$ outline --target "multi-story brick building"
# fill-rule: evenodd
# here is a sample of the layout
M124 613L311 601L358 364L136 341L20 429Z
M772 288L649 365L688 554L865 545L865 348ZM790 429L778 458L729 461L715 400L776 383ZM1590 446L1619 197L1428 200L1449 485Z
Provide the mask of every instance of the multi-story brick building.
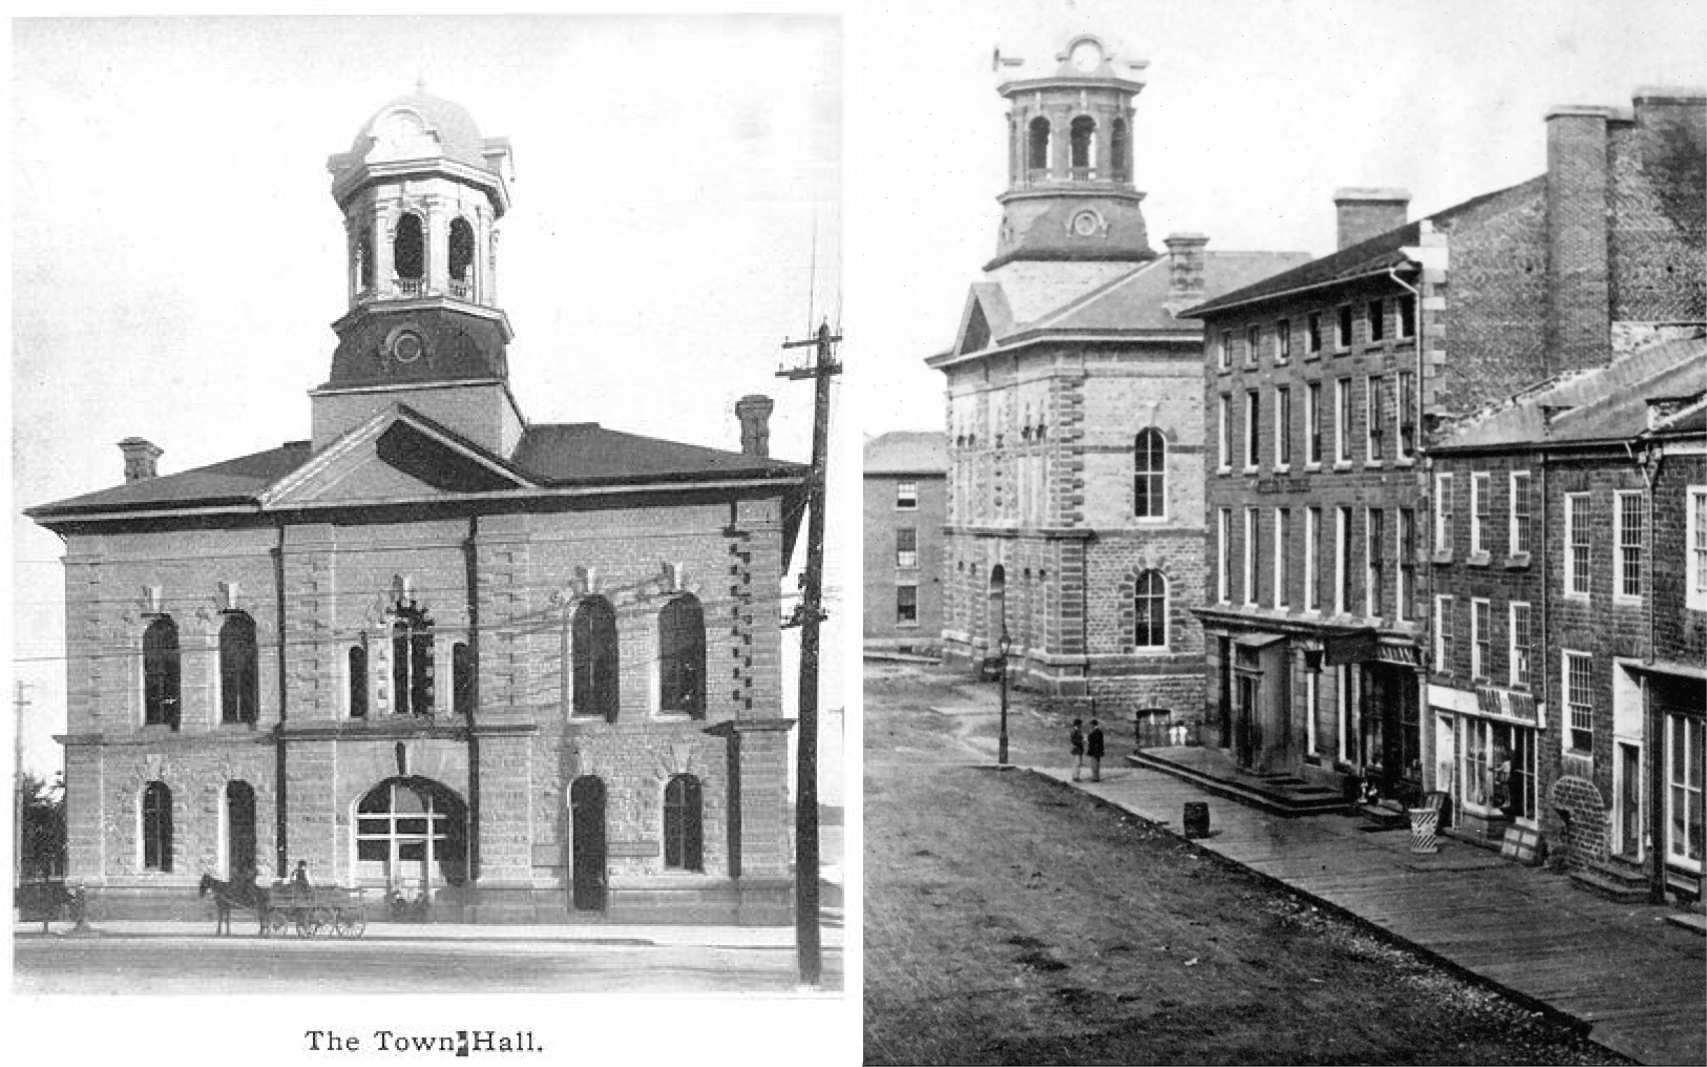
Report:
M1359 779L1389 797L1409 798L1438 785L1420 686L1429 648L1428 451L1432 426L1560 373L1598 366L1645 343L1686 333L1703 319L1703 95L1698 90L1639 90L1633 110L1563 107L1547 116L1548 170L1541 176L1405 224L1406 193L1395 190L1341 190L1339 251L1188 311L1206 322L1205 419L1211 430L1207 503L1212 548L1204 618L1210 667L1206 718L1240 767L1335 782Z
M864 641L866 648L925 653L940 648L943 613L943 529L946 518L946 452L943 434L933 431L895 431L865 441L863 458L864 590Z
M1133 176L1132 108L1146 65L1097 37L1079 34L1037 63L997 53L998 91L1008 103L1009 177L995 257L969 295L953 347L926 361L945 375L949 465L943 642L949 660L976 665L995 654L1004 631L1011 639L1010 671L1016 683L1046 693L1188 716L1202 703L1202 641L1192 609L1202 591L1202 412L1195 401L1202 327L1175 312L1304 260L1302 254L1209 252L1201 234L1173 234L1165 258L1151 249Z
M1428 693L1439 788L1455 797L1461 830L1496 837L1512 824L1538 830L1580 878L1607 892L1643 898L1671 886L1697 896L1701 871L1702 717L1707 706L1707 597L1690 604L1688 562L1690 487L1707 497L1707 435L1702 426L1707 377L1707 333L1649 346L1603 368L1550 381L1497 408L1451 426L1432 447L1435 544L1431 582L1433 641Z
M536 922L598 913L635 919L784 921L790 912L786 720L780 708L778 592L801 510L804 468L766 458L763 398L742 401L743 453L726 452L616 432L592 423L551 425L526 422L508 385L509 321L495 299L496 227L508 207L508 142L482 137L464 108L420 92L386 104L328 166L347 232L349 301L326 383L313 391L313 438L183 473L155 476L159 448L140 438L125 441L125 484L32 509L34 519L65 537L69 729L64 737L71 877L89 883L110 915L187 913L200 874L280 873L305 860L314 880L425 897L436 915Z

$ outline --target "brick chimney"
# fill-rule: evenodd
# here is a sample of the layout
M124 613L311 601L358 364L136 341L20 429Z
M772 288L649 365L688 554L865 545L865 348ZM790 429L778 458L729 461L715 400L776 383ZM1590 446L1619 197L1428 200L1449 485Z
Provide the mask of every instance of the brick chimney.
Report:
M1569 105L1554 108L1547 113L1546 234L1547 261L1544 342L1545 375L1549 376L1599 365L1610 360L1610 283L1608 242L1610 195L1608 124L1618 113L1609 107Z
M118 443L124 457L124 475L126 483L157 477L157 459L164 453L161 448L146 440L138 437L129 437Z
M1200 233L1183 232L1171 234L1164 239L1169 255L1169 292L1166 306L1174 313L1205 301L1205 247L1210 238Z
M735 413L740 423L742 453L750 456L769 457L769 431L768 420L774 408L774 401L767 396L754 394L742 397L735 405Z
M1337 214L1337 249L1344 249L1406 224L1410 192L1401 188L1373 188L1349 187L1335 190L1333 198Z

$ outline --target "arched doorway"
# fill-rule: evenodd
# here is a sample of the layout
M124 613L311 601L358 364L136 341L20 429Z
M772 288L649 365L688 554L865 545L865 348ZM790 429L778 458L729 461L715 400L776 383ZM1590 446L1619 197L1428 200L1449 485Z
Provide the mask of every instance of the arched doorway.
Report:
M253 789L246 781L234 780L227 783L225 794L226 870L227 877L241 880L244 873L256 871L256 815L255 794Z
M432 780L413 776L388 778L363 796L356 807L356 885L401 892L407 900L432 899L436 888L462 885L467 873L466 806L454 792Z
M593 776L581 776L574 780L570 789L572 869L571 908L581 911L603 911L607 905L606 791L602 780Z

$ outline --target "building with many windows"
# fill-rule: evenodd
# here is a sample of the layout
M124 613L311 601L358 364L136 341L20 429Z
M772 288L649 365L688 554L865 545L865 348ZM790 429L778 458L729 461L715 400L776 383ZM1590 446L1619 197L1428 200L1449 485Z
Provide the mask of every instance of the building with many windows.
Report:
M743 400L741 453L624 434L592 423L543 424L526 421L508 383L509 320L496 299L497 228L509 205L509 143L484 137L461 106L420 92L385 104L328 165L347 238L347 301L327 381L312 392L312 437L180 474L157 474L158 447L138 437L124 441L125 483L29 511L64 539L69 701L65 764L70 877L90 885L108 916L193 914L198 877L282 876L304 860L315 883L371 888L423 901L433 915L487 921L552 921L600 914L634 920L784 921L791 912L786 719L780 706L779 590L803 504L804 468L766 456L768 400Z
M943 434L933 431L895 431L865 441L863 458L864 512L864 644L867 649L926 654L940 649L943 594L943 528L946 516L946 452Z
M949 469L942 639L949 660L976 667L997 655L1004 632L1012 643L1007 667L1016 684L1054 696L1095 700L1166 717L1194 717L1201 703L1203 650L1194 608L1203 587L1202 414L1197 402L1202 329L1178 311L1307 259L1302 254L1211 252L1200 233L1168 236L1165 256L1151 247L1134 180L1133 107L1147 64L1099 37L1078 34L1036 60L997 53L998 90L1008 106L1009 174L995 256L970 291L952 348L926 360L945 377Z

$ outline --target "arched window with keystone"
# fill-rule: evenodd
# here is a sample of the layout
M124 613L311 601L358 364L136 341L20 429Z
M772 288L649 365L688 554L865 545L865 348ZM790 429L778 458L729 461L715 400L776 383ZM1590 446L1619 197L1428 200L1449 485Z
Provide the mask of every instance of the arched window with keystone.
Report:
M165 725L177 730L180 724L181 700L181 663L178 627L169 616L159 616L149 624L143 636L144 724Z
M699 601L693 595L684 593L668 602L659 614L660 711L685 713L695 718L703 718L705 711L705 666L706 654L704 617Z
M1134 515L1139 518L1160 519L1166 516L1166 443L1164 435L1154 427L1143 430L1134 439Z
M241 611L227 613L219 634L219 654L221 722L231 724L254 724L258 719L258 655L255 623L249 615Z

